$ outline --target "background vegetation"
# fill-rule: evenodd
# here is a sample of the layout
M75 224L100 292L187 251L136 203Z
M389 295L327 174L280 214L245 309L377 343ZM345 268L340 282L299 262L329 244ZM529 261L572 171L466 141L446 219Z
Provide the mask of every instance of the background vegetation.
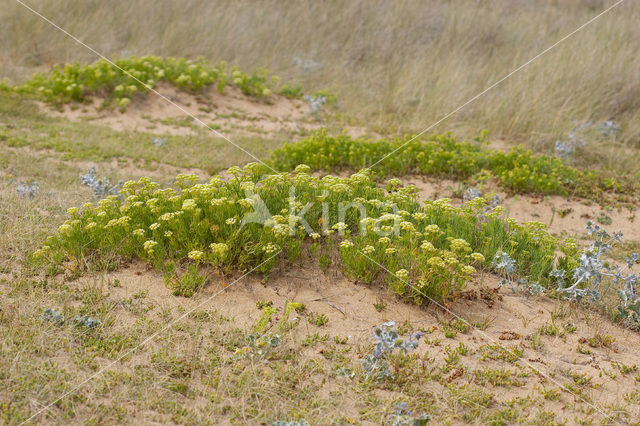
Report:
M168 0L107 3L90 0L63 7L53 0L36 0L28 4L107 56L147 55L205 57L214 63L225 60L249 70L264 66L287 82L300 83L309 91L326 88L340 94L341 107L351 116L383 133L407 133L423 129L612 4L614 0L525 0L430 2L407 1L401 2L370 1L334 2L243 2L229 1L176 3ZM580 122L614 120L622 126L617 140L591 140L583 163L614 171L639 171L635 149L639 146L640 124L640 59L635 51L640 34L640 5L627 1L484 96L433 131L451 130L461 136L476 136L481 129L491 129L491 137L524 143L537 150L548 150ZM37 70L48 71L54 63L96 60L94 55L17 3L3 0L0 10L0 38L4 47L0 53L0 76L20 83Z

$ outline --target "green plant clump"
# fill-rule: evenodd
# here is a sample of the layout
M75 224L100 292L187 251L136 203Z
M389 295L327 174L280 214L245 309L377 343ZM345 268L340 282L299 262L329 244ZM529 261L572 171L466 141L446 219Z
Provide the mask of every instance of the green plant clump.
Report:
M330 250L338 251L344 273L357 280L369 283L378 280L385 282L397 292L420 303L427 297L442 301L463 288L479 269L491 269L491 261L498 251L509 252L517 264L515 274L544 284L549 282L548 273L553 268L556 250L563 250L572 260L577 253L572 244L560 241L547 233L543 224L534 221L522 225L511 219L501 220L502 207L486 210L487 199L480 197L459 207L450 206L449 200L428 201L422 205L417 201L417 188L392 179L386 190L378 187L366 170L343 178L334 176L312 177L308 166L300 165L291 173L264 174L264 167L252 162L243 168L233 167L227 172L234 177L227 181L216 175L207 183L199 183L196 175L178 175L175 188L162 188L148 178L125 183L119 196L110 196L96 203L69 209L70 216L36 253L36 258L77 270L81 265L104 264L103 259L126 261L136 258L143 259L163 273L178 295L190 295L204 283L195 276L197 271L216 269L220 274L255 269L265 274L281 259L296 261L304 251L317 256ZM563 256L558 263L565 266L571 262Z
M579 171L558 158L535 154L519 146L506 153L484 147L481 139L473 142L458 141L449 134L434 135L424 139L418 138L409 142L410 136L393 140L368 140L360 138L354 139L346 135L330 136L324 131L320 131L301 141L287 144L272 154L272 165L283 170L289 170L303 162L315 170L361 169L375 164L375 172L382 176L405 174L421 174L465 180L481 174L488 174L496 178L505 189L515 193L568 194L591 196L597 188L595 174ZM383 158L380 163L374 164Z
M234 67L232 71L232 76L234 85L239 88L244 94L259 97L265 97L271 94L271 87L279 82L279 78L276 76L268 77L268 70L261 68L256 69L250 74L243 73L238 67Z
M271 92L271 87L279 81L277 77L268 78L268 70L258 69L248 75L235 67L229 72L224 61L215 66L202 57L192 60L181 58L148 56L113 60L113 64L103 59L91 64L82 64L76 63L57 66L48 74L38 73L23 85L15 89L20 92L36 96L57 105L73 101L84 102L95 96L103 96L107 105L114 104L124 110L135 96L146 93L160 82L168 82L183 91L197 92L208 86L215 84L221 93L230 81L245 94L258 97L267 97Z

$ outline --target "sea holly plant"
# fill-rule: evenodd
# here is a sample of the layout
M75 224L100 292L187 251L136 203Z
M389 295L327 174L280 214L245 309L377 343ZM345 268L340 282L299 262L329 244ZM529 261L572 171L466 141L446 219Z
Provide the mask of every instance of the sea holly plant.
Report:
M53 308L47 308L42 315L42 319L45 321L50 322L56 325L60 326L64 325L66 320L64 316Z
M574 153L577 149L585 148L586 144L583 140L577 139L576 132L591 127L592 122L578 124L576 127L570 130L568 134L569 141L563 141L559 140L555 142L554 147L554 151L555 155L565 160L571 160Z
M631 322L640 323L640 296L637 288L640 283L640 275L636 274L628 274L623 277L619 270L616 273L616 279L619 283L621 280L624 284L623 288L617 290L622 303L618 308L618 317ZM638 253L633 253L626 259L626 267L630 269L636 264L638 263L639 255Z
M271 426L309 426L309 422L308 424L305 420L277 420L272 423Z
M602 255L611 250L611 243L614 241L622 242L622 233L616 233L612 236L605 230L598 225L588 220L586 228L588 234L594 238L593 243L587 248L580 252L578 266L574 269L573 278L568 284L565 270L555 270L551 272L551 276L557 279L558 286L557 291L563 295L567 300L580 301L583 299L588 298L594 301L599 300L601 296L599 288L605 276L615 277L611 269L602 259Z
M500 283L500 285L504 285L512 281L512 276L516 271L516 263L506 252L498 251L495 256L492 265L496 271L502 273L504 278Z
M389 425L396 426L423 426L427 424L430 420L430 416L424 414L414 417L412 413L408 408L408 404L405 402L400 402L393 405L393 412L387 416L387 421Z
M117 194L120 188L121 184L112 184L108 178L98 178L96 175L96 166L91 166L87 173L81 176L80 179L82 184L92 189L96 197L104 197L110 195Z
M557 291L569 300L578 301L585 299L596 301L601 299L600 286L605 278L611 279L615 285L621 286L618 290L620 301L618 308L618 317L629 322L640 322L640 298L637 287L640 282L640 275L632 273L632 269L638 261L639 253L633 253L628 256L623 267L617 265L611 266L601 257L611 250L612 244L621 242L623 237L621 231L610 234L598 225L590 221L586 225L587 233L595 239L592 244L580 253L578 266L574 269L573 278L569 281L565 270L561 269L552 271L550 275L557 280Z
M472 200L483 196L483 193L481 189L473 187L469 187L465 192L463 195L463 201L467 202Z
M327 102L327 96L322 96L304 95L303 98L309 105L308 109L307 114L319 119L321 118L320 113L323 105Z
M514 293L521 293L527 295L534 295L543 293L546 289L536 282L532 283L525 278L514 279L514 275L517 270L515 261L506 252L499 251L496 254L492 263L494 270L502 275L503 279L499 283L499 288L505 285L509 285Z
M390 358L396 351L405 355L418 347L419 340L423 334L419 332L414 334L410 334L407 339L402 339L394 321L390 321L374 328L374 337L377 342L374 348L373 354L366 356L361 362L367 380L376 380L380 381L388 379L393 379L395 375L390 364Z
M163 146L167 143L168 139L167 137L152 136L151 139L154 146L159 148Z
M584 139L597 136L590 132L597 123L591 121L579 123L568 132L568 140L559 140L554 143L554 154L562 159L570 161L573 155L577 150L585 148L587 144ZM606 138L614 137L621 131L621 126L613 121L607 120L597 125L598 134Z
M102 324L100 320L87 316L83 316L77 315L74 320L75 324L79 327L83 327L87 329L92 329L97 327L101 325Z
M57 326L62 326L68 323L64 315L59 312L53 308L47 308L43 313L41 317L45 321L49 322ZM99 320L88 316L82 316L78 315L69 323L74 325L79 328L93 329L101 325L103 323Z
M24 197L34 198L39 190L39 183L35 181L28 182L21 180L17 185L16 189L16 193L21 196Z

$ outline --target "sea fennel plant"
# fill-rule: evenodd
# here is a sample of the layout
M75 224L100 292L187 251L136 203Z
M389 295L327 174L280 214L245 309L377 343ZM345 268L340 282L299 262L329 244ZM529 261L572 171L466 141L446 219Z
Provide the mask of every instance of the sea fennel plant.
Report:
M164 274L165 280L178 294L191 295L205 284L206 268L225 274L255 269L266 275L281 258L296 261L305 251L326 263L326 252L338 251L340 265L346 275L362 282L384 281L396 292L420 303L428 299L444 300L461 290L479 269L489 269L488 259L493 259L497 251L510 249L517 263L515 275L537 281L546 281L556 258L555 253L564 243L547 233L541 223L520 224L510 219L501 219L502 207L487 208L488 200L480 196L457 208L446 199L419 203L415 187L394 181L385 189L379 188L367 170L345 177L311 177L308 166L300 165L291 173L266 174L262 165L250 164L243 169L236 167L229 169L230 181L214 175L207 183L199 183L196 175L178 175L174 188L163 188L147 178L124 183L119 194L68 211L69 217L35 254L51 263L73 269L101 263L106 257L112 262L142 259Z
M223 61L215 65L202 57L192 59L146 55L148 56L122 58L109 61L102 59L90 64L73 63L54 67L50 73L37 73L23 85L9 89L38 98L55 105L60 105L71 102L86 102L95 97L102 97L104 107L115 106L124 112L133 99L154 90L160 83L170 84L180 90L195 93L214 85L221 94L229 83L238 88L246 95L258 98L267 98L271 93L271 89L280 82L278 77L268 75L268 70L259 68L250 73L245 73L237 67L228 70L227 63Z

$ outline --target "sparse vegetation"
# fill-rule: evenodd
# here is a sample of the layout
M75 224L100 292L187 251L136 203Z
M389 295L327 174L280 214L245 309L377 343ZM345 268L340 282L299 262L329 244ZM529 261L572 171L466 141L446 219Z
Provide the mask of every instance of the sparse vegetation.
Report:
M640 344L637 231L632 227L638 202L638 109L634 88L637 55L632 54L638 7L625 2L447 119L450 133L412 138L416 134L606 7L601 1L532 2L516 7L506 1L398 5L350 3L334 14L335 4L219 3L214 9L195 2L179 9L164 1L84 5L65 9L47 0L32 6L110 58L134 77L61 42L61 33L18 4L8 5L0 18L3 41L0 102L0 423L134 424L428 424L630 424L640 417L636 347ZM143 98L151 86L166 94L194 116L166 115L162 98ZM625 230L631 241L620 244L621 233L610 234L593 222ZM284 84L258 66L268 66L291 83ZM527 206L536 222L524 222L520 205ZM589 220L586 234L571 224ZM149 51L181 57L137 56Z

